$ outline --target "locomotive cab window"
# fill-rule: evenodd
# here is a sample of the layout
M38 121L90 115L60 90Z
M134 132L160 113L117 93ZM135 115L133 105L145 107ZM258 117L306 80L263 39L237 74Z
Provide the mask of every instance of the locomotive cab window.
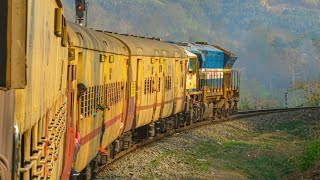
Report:
M197 59L195 58L190 58L188 65L188 71L191 73L196 73L198 67L197 63Z

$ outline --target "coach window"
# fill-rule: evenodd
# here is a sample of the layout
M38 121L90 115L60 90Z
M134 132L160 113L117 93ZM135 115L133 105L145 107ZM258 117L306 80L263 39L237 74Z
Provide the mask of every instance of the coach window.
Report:
M165 79L165 90L168 90L168 76L166 76Z
M6 81L7 65L7 60L6 53L3 53L1 49L2 49L1 47L0 52L0 57L1 55L0 60L0 87L6 87ZM0 43L2 43L1 41ZM2 46L1 44L0 46Z
M149 94L149 78L147 78L146 83L146 94Z
M150 84L149 85L150 87L149 88L151 94L153 91L153 81L154 83L153 78L152 76L150 79Z
M1 9L2 9L0 12L0 28L1 26L0 33L0 57L0 86L2 87L6 87L7 71L7 27L8 23L7 21L8 5L8 1L0 1Z
M158 83L158 92L160 92L161 88L161 78L159 76Z
M110 99L111 105L114 105L114 85L115 84L111 83L111 101Z
M110 104L110 89L109 86L110 88L109 84L106 84L106 103L109 108Z
M112 68L110 68L109 71L109 80L111 80L112 76Z
M184 79L185 78L181 77L181 82L180 87L183 88L184 84Z

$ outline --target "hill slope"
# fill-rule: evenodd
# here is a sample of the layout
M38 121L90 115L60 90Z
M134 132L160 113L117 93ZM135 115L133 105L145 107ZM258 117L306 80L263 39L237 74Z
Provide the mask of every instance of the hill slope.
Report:
M317 71L320 67L312 58L319 56L320 14L320 0L196 0L88 0L89 6L88 26L97 29L102 29L115 32L158 37L165 40L182 41L206 41L223 46L233 51L240 57L235 67L242 71L243 93L254 94L270 98L275 91L279 92L284 89L289 87L293 79L300 80L311 78L320 78ZM66 15L68 19L74 21L74 0L64 0Z

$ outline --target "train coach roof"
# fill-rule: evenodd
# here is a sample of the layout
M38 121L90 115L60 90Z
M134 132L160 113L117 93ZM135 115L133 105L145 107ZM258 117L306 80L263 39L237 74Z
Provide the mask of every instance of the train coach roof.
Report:
M129 53L128 49L126 47L122 42L115 38L88 28L82 27L71 22L67 22L69 39L69 43L73 46L81 48L104 52L107 53L117 54L128 55Z
M130 52L132 56L140 56L161 57L169 57L174 58L174 57L178 58L181 57L186 58L187 56L184 50L180 47L176 45L161 41L159 39L151 38L140 37L128 35L124 35L113 33L107 32L103 32L106 34L110 36L112 36L119 39L120 40L128 46L131 52Z

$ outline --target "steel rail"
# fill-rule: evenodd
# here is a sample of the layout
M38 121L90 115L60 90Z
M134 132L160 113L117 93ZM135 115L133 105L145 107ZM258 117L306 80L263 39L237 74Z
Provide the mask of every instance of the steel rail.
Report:
M110 165L120 160L126 156L137 150L141 149L146 146L158 141L166 137L169 137L177 133L183 132L209 125L222 123L224 122L237 120L255 116L270 114L275 113L289 112L301 110L320 110L320 107L299 107L297 108L288 108L266 109L258 110L240 111L233 115L217 120L213 120L209 118L205 120L198 122L192 123L188 126L186 126L176 129L169 130L165 133L154 137L152 139L148 139L144 140L117 154L114 158L115 159L108 159L106 164L102 165L103 166L98 167L97 175L98 175L107 169L108 165Z

